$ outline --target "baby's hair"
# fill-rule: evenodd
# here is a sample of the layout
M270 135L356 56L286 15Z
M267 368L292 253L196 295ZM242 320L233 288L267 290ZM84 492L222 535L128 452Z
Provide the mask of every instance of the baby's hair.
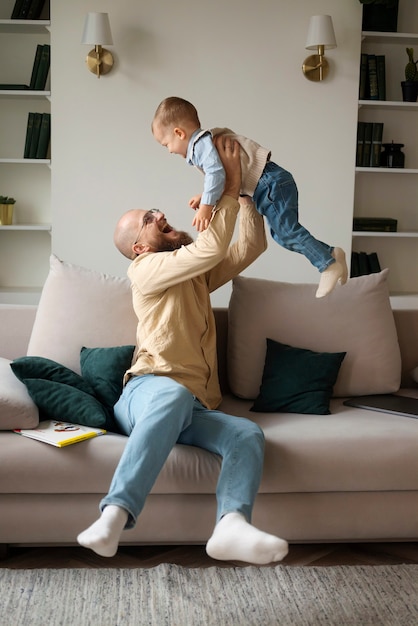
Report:
M179 97L168 97L160 103L155 113L152 125L153 128L155 123L156 122L164 127L172 125L179 125L185 122L188 122L200 127L200 122L197 111L192 103Z

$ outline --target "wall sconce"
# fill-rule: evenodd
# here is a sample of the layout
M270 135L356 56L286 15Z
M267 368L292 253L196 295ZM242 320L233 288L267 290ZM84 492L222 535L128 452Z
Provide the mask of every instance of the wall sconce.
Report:
M103 74L110 72L113 66L113 57L109 50L102 48L102 44L107 44L112 45L113 43L108 15L107 13L91 12L86 15L82 39L82 44L95 45L94 49L89 52L86 58L86 63L89 70L97 75L98 79Z
M328 75L329 66L324 54L324 49L331 49L337 47L333 25L331 16L327 15L317 15L310 18L308 33L305 47L309 50L317 50L317 54L312 55L306 58L302 67L303 72L306 78L312 81L322 81Z

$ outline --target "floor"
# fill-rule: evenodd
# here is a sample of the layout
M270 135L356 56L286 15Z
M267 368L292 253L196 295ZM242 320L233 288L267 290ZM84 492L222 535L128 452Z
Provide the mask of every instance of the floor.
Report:
M0 552L0 568L21 569L44 568L147 568L156 566L162 563L171 563L186 567L201 568L216 566L220 567L245 566L242 562L227 562L215 561L206 555L204 546L122 546L115 557L109 559L97 556L89 550L79 547L12 547ZM371 565L418 564L418 543L368 543L346 544L292 544L288 555L282 563L289 566Z

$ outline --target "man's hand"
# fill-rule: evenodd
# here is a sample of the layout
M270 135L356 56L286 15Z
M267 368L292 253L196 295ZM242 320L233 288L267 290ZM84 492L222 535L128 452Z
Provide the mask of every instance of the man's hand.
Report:
M214 142L225 170L226 176L224 191L225 194L238 199L241 186L241 175L240 152L240 148L239 143L224 135L215 136Z

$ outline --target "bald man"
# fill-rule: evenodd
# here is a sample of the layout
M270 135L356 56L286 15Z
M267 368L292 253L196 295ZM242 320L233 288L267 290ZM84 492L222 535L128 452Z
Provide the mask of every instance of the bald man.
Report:
M198 235L195 241L185 232L175 230L160 211L130 210L117 223L114 239L116 247L132 262L127 271L132 285L134 311L138 317L136 358L125 376L123 393L114 408L115 418L122 432L129 437L107 494L100 503L101 517L77 537L79 543L103 556L111 557L116 553L123 530L134 527L150 490L175 443L200 447L219 455L222 459L216 492L217 508L215 528L206 545L207 555L220 560L239 560L255 564L264 564L283 559L289 549L286 541L255 528L251 523L252 510L262 475L264 454L264 435L258 425L244 418L228 415L216 410L221 401L217 370L215 321L210 302L210 293L240 273L266 249L266 240L262 218L248 199L238 202L240 186L239 145L227 138L218 140L218 149L226 171L226 182L223 196L214 209L209 227ZM231 243L237 215L240 214L238 239Z

